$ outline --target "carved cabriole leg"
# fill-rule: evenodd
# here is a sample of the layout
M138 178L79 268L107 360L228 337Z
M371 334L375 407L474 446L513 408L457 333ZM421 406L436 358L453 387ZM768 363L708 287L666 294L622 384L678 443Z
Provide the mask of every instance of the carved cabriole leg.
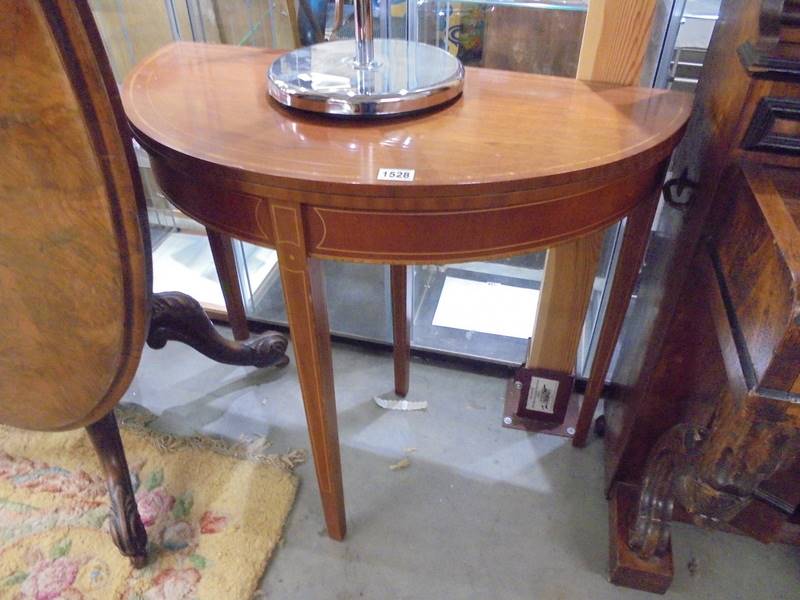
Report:
M110 528L112 539L123 555L128 556L135 568L141 568L147 563L147 535L138 512L127 463L115 417L112 411L95 423L86 427L106 475L111 507Z
M328 534L333 539L342 540L346 532L346 524L331 354L330 335L321 262L307 255L301 207L294 204L271 203L270 209L288 318L311 444L317 478Z
M281 367L289 363L285 353L288 342L286 336L277 332L269 332L243 343L230 341L219 334L214 327L199 302L187 295L179 292L165 292L153 295L150 329L147 340L149 346L156 349L161 348L170 340L180 341L192 347L213 360L227 364L262 367L275 365Z
M721 397L718 410L711 428L683 477L676 481L675 497L699 526L716 527L722 523L735 525L736 517L754 500L758 487L784 465L795 459L800 448L799 410L797 406L787 401L759 396L757 392L746 392L743 397L726 391Z
M407 395L409 389L410 363L411 315L412 306L411 289L408 269L405 265L392 265L390 268L393 329L393 344L395 391L397 395L403 397Z
M635 510L631 502L630 514L619 516L627 521L628 526L618 543L627 547L612 549L612 567L620 562L619 557L623 557L627 568L612 570L612 582L652 591L665 591L671 580L671 546L670 523L676 501L690 514L697 525L712 526L728 521L744 507L747 500L716 489L698 476L696 469L702 461L702 455L708 448L708 431L702 428L681 423L665 432L651 450L645 469L645 474ZM660 587L656 589L640 586L643 581ZM617 501L618 509L625 504Z
M663 552L669 540L669 523L674 502L679 502L698 526L712 527L731 522L753 500L757 487L789 460L794 460L800 443L796 421L788 413L792 406L782 401L762 398L752 393L738 400L728 391L721 396L719 410L709 430L683 424L675 426L663 435L651 451L647 464L635 523L630 538L630 546L644 559Z
M695 477L728 497L721 501L715 497L705 505L693 498L696 510L725 521L731 521L744 506L736 506L736 499L750 499L758 486L782 466L795 459L800 448L800 407L788 401L761 397L755 392L749 392L742 400L725 394L721 402L721 406L695 466Z

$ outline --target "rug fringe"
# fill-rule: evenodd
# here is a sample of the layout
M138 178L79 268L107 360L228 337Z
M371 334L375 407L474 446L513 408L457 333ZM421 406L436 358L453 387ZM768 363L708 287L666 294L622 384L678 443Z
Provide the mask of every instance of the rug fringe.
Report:
M307 461L307 452L303 449L293 449L283 454L266 452L273 445L265 436L242 436L237 442L227 438L206 434L201 435L183 436L155 430L150 425L159 417L139 404L126 403L118 405L114 410L119 425L144 437L161 452L170 453L186 448L209 450L218 454L269 465L291 472L297 466Z

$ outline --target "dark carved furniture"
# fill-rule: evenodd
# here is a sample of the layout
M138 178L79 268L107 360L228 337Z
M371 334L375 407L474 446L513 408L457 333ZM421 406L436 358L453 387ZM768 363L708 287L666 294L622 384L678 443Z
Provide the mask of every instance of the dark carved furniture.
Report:
M607 399L607 472L610 491L610 574L613 583L664 593L673 578L669 521L679 518L706 527L747 534L763 542L800 541L797 508L800 503L800 203L800 112L799 3L792 1L727 0L723 5L695 102L695 113L673 163L675 178L661 236L651 239L652 259L641 275L639 301L658 307L657 317L644 320L633 307L620 344L620 366L611 377L622 395ZM641 361L626 359L646 345Z
M264 89L264 72L278 53L256 49L181 43L163 48L140 64L125 81L122 99L136 138L147 151L159 185L179 208L203 223L241 239L276 248L325 517L330 537L342 540L346 529L328 324L320 258L393 264L397 357L407 356L407 309L396 301L406 297L404 265L439 263L510 255L555 246L573 248L627 214L635 215L626 237L641 238L649 229L668 157L682 134L690 99L677 93L483 69L468 71L464 96L442 110L404 118L367 123L340 122L289 111L269 101ZM381 167L416 169L412 183L385 182L376 177ZM628 243L622 260L630 268L641 263L642 244ZM397 371L398 391L403 392L408 373ZM558 254L567 268L567 255L584 260L571 250ZM562 318L554 301L552 317ZM605 372L594 371L591 377L603 379ZM602 343L613 345L612 331ZM549 341L561 346L558 336Z
M264 366L285 364L286 337L272 332L245 345L224 340L216 333L198 303L181 293L151 294L150 247L141 187L132 152L131 140L105 53L86 2L73 0L41 1L3 2L0 23L0 147L4 148L0 171L0 307L5 318L0 321L0 422L17 427L49 431L86 427L106 473L111 501L111 533L116 546L139 568L146 562L146 533L138 513L113 409L128 387L138 365L145 341L158 348L171 338L185 342L213 358L235 364Z
M230 341L220 335L213 326L200 304L194 298L179 292L163 292L153 296L150 326L147 338L148 345L156 349L164 347L167 341L172 340L183 342L216 361L228 364L249 365L260 367L276 366L281 367L289 363L286 355L287 341L286 336L276 332L268 332L249 341L239 343Z

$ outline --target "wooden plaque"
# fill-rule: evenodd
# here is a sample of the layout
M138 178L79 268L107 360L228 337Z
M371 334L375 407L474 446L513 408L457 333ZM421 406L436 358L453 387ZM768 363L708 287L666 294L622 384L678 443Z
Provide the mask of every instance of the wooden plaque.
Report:
M523 417L549 423L563 423L566 414L573 385L574 378L561 372L543 369L530 369L523 366L518 369L515 375L515 385L521 385L517 415Z

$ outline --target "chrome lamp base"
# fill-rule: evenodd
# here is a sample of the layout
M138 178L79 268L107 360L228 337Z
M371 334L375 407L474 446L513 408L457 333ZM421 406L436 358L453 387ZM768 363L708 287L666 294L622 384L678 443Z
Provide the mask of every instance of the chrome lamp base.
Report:
M374 49L364 61L356 40L344 40L322 43L298 49L281 56L273 62L268 73L268 91L273 98L283 105L303 110L347 117L363 117L401 115L434 107L456 98L463 89L464 69L459 60L444 50L424 43L393 39L372 39Z

